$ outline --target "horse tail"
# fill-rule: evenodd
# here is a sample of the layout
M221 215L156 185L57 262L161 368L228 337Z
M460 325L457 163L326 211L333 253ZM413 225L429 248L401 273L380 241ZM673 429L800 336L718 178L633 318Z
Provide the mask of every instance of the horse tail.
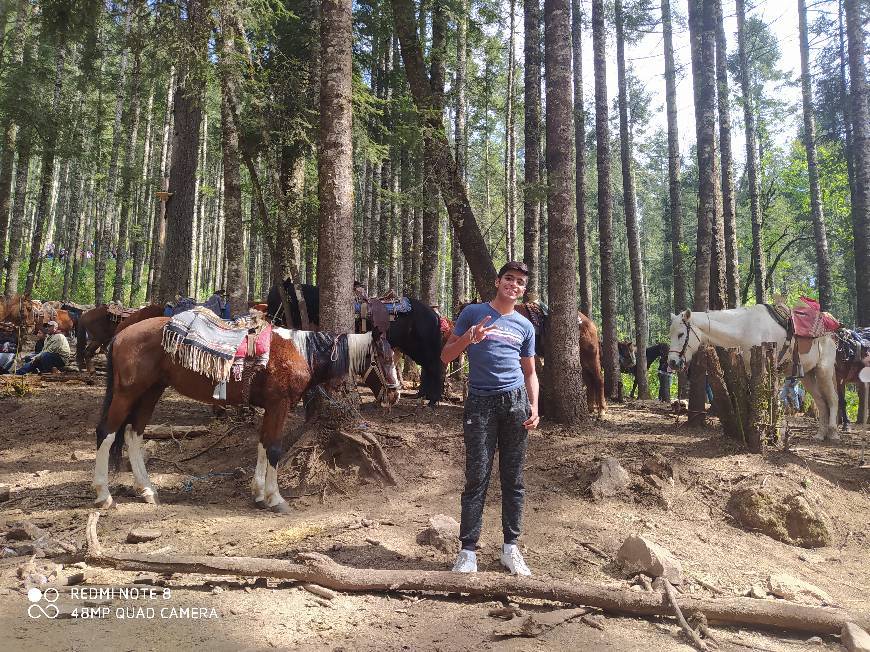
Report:
M106 424L109 410L113 400L114 373L113 366L113 345L111 342L106 349L106 390L99 423L97 429L97 448L99 449L108 434L106 430ZM118 430L112 443L109 454L109 469L113 471L119 470L121 461L124 438L123 437L127 422L125 421Z

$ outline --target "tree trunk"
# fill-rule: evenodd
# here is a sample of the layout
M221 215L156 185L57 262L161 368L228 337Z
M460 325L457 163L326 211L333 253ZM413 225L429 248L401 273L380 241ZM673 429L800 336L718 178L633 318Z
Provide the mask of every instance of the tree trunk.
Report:
M610 170L611 163L606 70L606 35L603 0L592 0L593 55L595 84L596 127L597 157L600 276L602 327L602 363L605 379L605 393L608 398L617 398L618 386L621 382L617 351L615 275L613 253L612 205Z
M350 332L353 327L353 313L351 309L353 264L352 119L351 101L352 87L352 23L351 0L324 0L321 5L321 49L322 65L321 74L319 156L319 188L320 213L318 232L318 285L320 289L320 327L333 332Z
M715 90L716 79L715 74L715 0L689 0L689 22L691 43L697 147L699 177L696 257L693 310L701 312L708 310L710 301L711 231L716 211L716 155L715 132L716 121ZM704 364L695 364L691 373L690 404L690 422L703 421L705 410L705 379Z
M42 159L40 189L35 215L34 228L31 243L28 269L25 286L25 294L30 296L37 282L37 268L42 257L43 241L46 229L51 219L51 198L54 181L54 173L58 132L58 124L61 94L64 73L65 51L65 43L63 37L57 45L56 58L56 66L49 130L43 143L43 155Z
M233 28L234 18L231 12L236 8L232 5L225 5L221 14L220 63L220 74L222 94L221 110L224 210L225 225L224 242L226 257L226 282L230 312L234 316L242 315L247 311L248 283L244 261L245 248L240 172L239 132L232 116L230 95L237 96L239 84L234 64L235 44Z
M11 114L6 117L3 129L2 144L2 154L0 154L0 257L5 261L6 257L7 233L12 205L12 184L18 127ZM20 69L22 82L26 82L29 75L20 68L23 67L26 36L26 27L29 15L30 0L19 0L14 30L11 37L11 48L10 69ZM5 99L8 106L12 106L16 101L19 88L14 84L8 84ZM16 241L9 239L10 258ZM0 281L3 280L5 265L0 265Z
M128 243L127 243L130 224L131 190L133 183L134 170L133 163L137 141L140 115L141 48L137 46L133 56L133 62L130 80L130 90L128 114L125 121L128 129L126 145L124 149L121 167L122 180L121 199L121 209L119 217L118 236L115 263L115 274L112 297L113 301L121 301L124 296L125 269L127 257Z
M804 124L804 141L806 152L810 192L810 201L816 253L817 273L817 286L819 293L819 300L823 310L832 310L832 290L830 260L823 211L821 203L815 141L816 136L814 114L812 99L812 81L810 69L808 36L807 31L806 0L798 0L798 9L799 17L802 97Z
M466 184L467 174L466 163L467 133L466 84L468 45L467 40L468 0L459 0L458 16L456 16L457 30L455 92L456 103L455 108L454 141L458 175ZM466 300L465 277L465 261L462 253L457 234L451 230L451 239L452 301L445 314L453 315L459 304ZM402 223L404 228L407 223L403 212ZM404 253L409 250L403 247Z
M375 297L378 293L377 280L379 272L378 244L377 239L380 230L381 210L381 180L383 164L380 160L373 164L371 190L372 196L371 200L370 231L368 235L370 239L369 256L369 276L366 288Z
M615 5L620 129L620 147L624 205L631 277L635 332L636 355L635 374L639 400L649 400L650 396L647 372L646 351L648 335L648 321L646 299L644 292L645 282L637 212L635 185L632 156L632 146L629 125L627 88L624 43L624 18L622 0L616 0Z
M854 173L854 155L850 100L846 77L847 58L846 54L843 0L838 0L838 28L839 62L839 81L842 113L844 125L845 145L844 151L846 160L850 191L850 199L854 205L855 182Z
M752 270L756 303L763 303L765 299L765 267L762 244L762 222L759 195L758 161L755 117L750 86L750 77L745 30L745 15L744 0L736 0L738 51L741 90L744 118L747 178L749 187L750 205L750 216L752 235Z
M436 103L432 87L426 77L422 53L418 40L412 3L407 0L392 0L396 31L399 37L405 70L416 106L425 116L424 142L430 146L428 158L432 158L440 190L448 211L453 228L457 230L464 255L469 264L478 293L486 301L494 295L495 268L470 205L462 178L459 174L444 131L442 114L436 107L441 106L440 100Z
M722 212L724 229L725 251L725 281L726 307L733 308L739 305L740 282L739 278L738 247L736 228L736 214L731 133L730 99L727 66L727 44L723 17L722 0L716 0L716 73L717 81L721 177Z
M162 302L174 301L176 295L189 296L190 282L194 251L193 231L196 204L200 140L200 131L203 115L202 101L203 89L201 81L196 78L188 65L179 72L179 78L173 102L173 135L169 190L172 194L166 204L166 238L157 299ZM196 56L204 56L208 40L207 8L202 0L190 0L188 7L188 16L180 30L191 42Z
M23 126L18 132L16 147L18 156L15 181L15 192L10 229L9 265L4 291L7 298L18 291L19 272L22 255L22 247L25 223L24 222L27 199L27 189L30 164L32 140L32 129L28 126Z
M422 257L423 235L423 210L422 205L423 201L422 192L424 185L425 168L422 155L416 158L415 169L416 183L414 184L417 189L413 214L412 245L413 273L413 292L415 296L422 298L421 277Z
M579 289L580 311L589 316L592 312L592 285L588 243L588 228L585 207L585 113L583 103L582 48L582 17L581 0L572 0L572 43L573 65L575 152L575 183L576 227L578 247Z
M541 97L541 17L540 0L524 0L524 152L524 178L523 201L524 227L524 260L530 271L527 287L527 296L532 300L540 297L540 258L539 253L540 207Z
M859 0L845 0L847 37L848 41L850 77L850 93L853 134L855 189L852 207L852 218L854 237L856 280L856 326L870 326L870 112L863 30L862 6Z
M140 186L136 194L136 199L133 223L135 230L131 238L132 267L129 305L136 305L141 291L141 284L142 272L145 261L146 244L145 235L151 232L153 211L151 207L153 199L152 188L154 177L154 86L152 81L146 112L146 123L140 180Z
M153 224L149 276L146 300L151 303L155 298L160 284L160 275L163 263L163 252L165 243L166 223L166 200L159 199L155 204L155 212ZM173 101L175 93L175 69L173 65L170 69L166 95L166 108L163 127L159 178L161 191L165 193L169 191L170 170L168 165L171 158L172 134L172 122L174 110Z
M678 312L687 307L686 281L685 266L683 257L682 208L680 192L680 159L676 95L676 80L671 13L669 0L661 0L664 43L668 144L669 209L671 251L671 260L673 280L673 311Z
M115 109L112 142L106 182L106 192L98 218L97 229L99 235L95 237L95 261L94 302L98 305L105 303L106 269L107 259L110 255L115 226L117 175L118 161L122 131L122 119L126 81L128 54L133 13L133 2L126 6L123 44L115 95Z
M545 402L551 412L548 416L560 423L573 425L582 421L587 414L580 361L575 272L576 250L576 223L573 215L574 203L572 140L571 48L570 19L571 9L569 0L545 0L544 10L546 109L546 158L548 183L547 206L550 235L548 251L548 278L552 284L549 299L550 314L547 329L546 376L549 381L544 388L548 395Z
M505 147L504 170L506 230L506 258L510 261L516 259L516 147L515 138L516 134L515 125L515 71L516 67L515 46L515 10L516 0L509 0L509 28L507 62L507 82L505 106Z
M72 164L70 184L71 188L71 193L68 212L68 221L67 230L69 235L66 244L67 255L64 264L64 275L61 299L67 302L70 298L71 284L73 268L79 254L79 244L82 222L83 222L81 201L84 188L84 180L82 172L83 163L81 158L76 158ZM82 152L86 152L88 148L87 143L82 143Z
M437 168L436 155L437 145L429 139L425 139L424 144L425 158L424 162L425 188L426 195L423 213L423 232L421 274L421 300L430 305L438 304L438 263L440 209L439 188L439 172ZM434 0L432 8L432 40L430 52L430 70L432 101L431 111L438 114L438 123L442 122L441 116L444 107L446 26L446 13L443 0ZM439 126L443 134L443 125Z

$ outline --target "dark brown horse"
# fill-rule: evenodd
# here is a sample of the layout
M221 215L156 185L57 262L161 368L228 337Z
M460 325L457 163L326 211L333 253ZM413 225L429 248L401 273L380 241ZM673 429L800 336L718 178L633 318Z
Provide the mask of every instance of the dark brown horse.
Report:
M76 360L80 370L93 372L92 364L94 355L101 349L105 350L112 338L119 332L128 326L143 320L163 315L164 306L157 304L153 304L140 309L118 321L117 317L110 313L107 305L98 306L83 313L78 320L77 335Z
M213 398L214 381L177 363L164 349L162 342L163 330L171 318L157 317L134 323L115 336L107 351L107 387L100 421L97 427L97 453L93 485L97 494L95 505L108 508L113 502L108 485L109 465L117 469L125 437L136 489L146 503L156 503L156 493L148 477L141 451L144 430L162 393L168 386L194 400L220 406L249 404L266 409L261 424L256 470L251 485L255 503L260 507L283 513L290 509L278 491L277 464L282 455L282 432L287 413L308 389L343 377L350 373L363 374L369 366L387 387L385 401L394 405L399 393L391 347L378 331L362 335L334 335L274 328L272 332L269 359L266 367L253 374L248 382L231 379L226 383L226 400ZM134 432L124 434L129 424Z
M846 385L853 384L861 386L858 376L864 367L864 362L860 359L849 361L842 360L838 354L835 366L835 381L837 390L839 411L838 417L838 421L845 432L849 428L849 422L846 407L845 395Z

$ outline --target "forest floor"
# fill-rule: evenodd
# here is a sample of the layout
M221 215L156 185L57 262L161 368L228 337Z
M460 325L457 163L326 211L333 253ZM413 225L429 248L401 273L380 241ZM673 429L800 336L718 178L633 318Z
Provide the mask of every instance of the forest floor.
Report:
M531 434L526 476L527 496L522 549L535 575L626 588L630 582L611 560L627 535L642 534L667 548L681 561L687 577L683 592L715 597L706 584L738 597L773 573L787 573L822 588L847 610L870 612L870 469L856 467L861 445L856 434L837 445L810 441L811 422L801 419L789 453L772 448L762 455L747 455L721 436L717 425L690 431L660 403L635 401L613 406L605 419L571 432L549 423ZM123 489L133 483L129 471L111 477L116 506L105 512L99 526L102 545L112 551L293 558L299 551L319 551L350 567L389 569L449 569L454 556L416 542L432 515L458 516L464 464L460 405L447 403L432 411L405 399L388 416L374 406L367 391L362 414L382 443L401 481L393 488L345 479L322 494L291 498L292 515L282 516L255 510L248 487L255 460L256 419L227 433L227 424L213 419L210 408L167 391L151 423L209 426L208 435L155 442L148 469L161 501L157 506L144 504ZM176 575L164 583L172 595L156 607L204 608L211 618L117 618L115 607L146 607L150 604L115 600L110 616L102 619L51 619L28 616L29 601L15 572L29 557L0 558L0 650L194 649L465 650L470 649L689 650L673 619L606 616L602 632L576 619L532 639L499 636L505 624L487 614L499 601L454 595L342 594L327 603L288 582ZM74 378L68 382L43 382L30 395L0 397L0 483L11 487L11 500L0 504L0 534L17 521L28 521L81 548L93 497L94 429L103 394L102 381L92 386ZM733 488L760 484L803 492L827 515L834 544L810 552L737 527L724 508ZM842 650L835 636L807 642L811 635L717 626L721 650ZM593 501L588 490L596 466L606 456L616 457L632 476L632 487L621 498ZM480 558L481 570L499 572L500 494L496 468L487 500ZM677 470L675 482L660 491L640 479L641 464L653 452L664 456ZM116 587L149 581L139 574L87 566L85 584ZM126 544L126 534L135 527L157 528L163 535L148 543ZM561 605L521 599L515 601L525 612L548 610ZM293 477L281 475L282 493L292 495ZM172 463L213 445L205 453L187 462Z

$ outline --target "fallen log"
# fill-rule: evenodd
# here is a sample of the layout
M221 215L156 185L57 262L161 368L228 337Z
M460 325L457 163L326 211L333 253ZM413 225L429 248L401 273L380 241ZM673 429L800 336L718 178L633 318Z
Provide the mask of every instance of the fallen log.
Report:
M88 518L88 564L119 570L274 578L315 584L337 591L362 592L395 591L427 591L490 596L510 595L594 607L613 613L646 616L673 616L671 604L663 593L636 592L588 584L490 573L461 574L448 571L361 569L344 566L319 553L301 553L302 564L268 558L146 555L102 552L96 533L97 512ZM866 629L870 618L865 614L851 614L839 608L812 607L790 602L744 598L706 598L683 596L680 605L688 612L700 611L712 622L784 629L822 634L839 634L846 622L855 622Z

